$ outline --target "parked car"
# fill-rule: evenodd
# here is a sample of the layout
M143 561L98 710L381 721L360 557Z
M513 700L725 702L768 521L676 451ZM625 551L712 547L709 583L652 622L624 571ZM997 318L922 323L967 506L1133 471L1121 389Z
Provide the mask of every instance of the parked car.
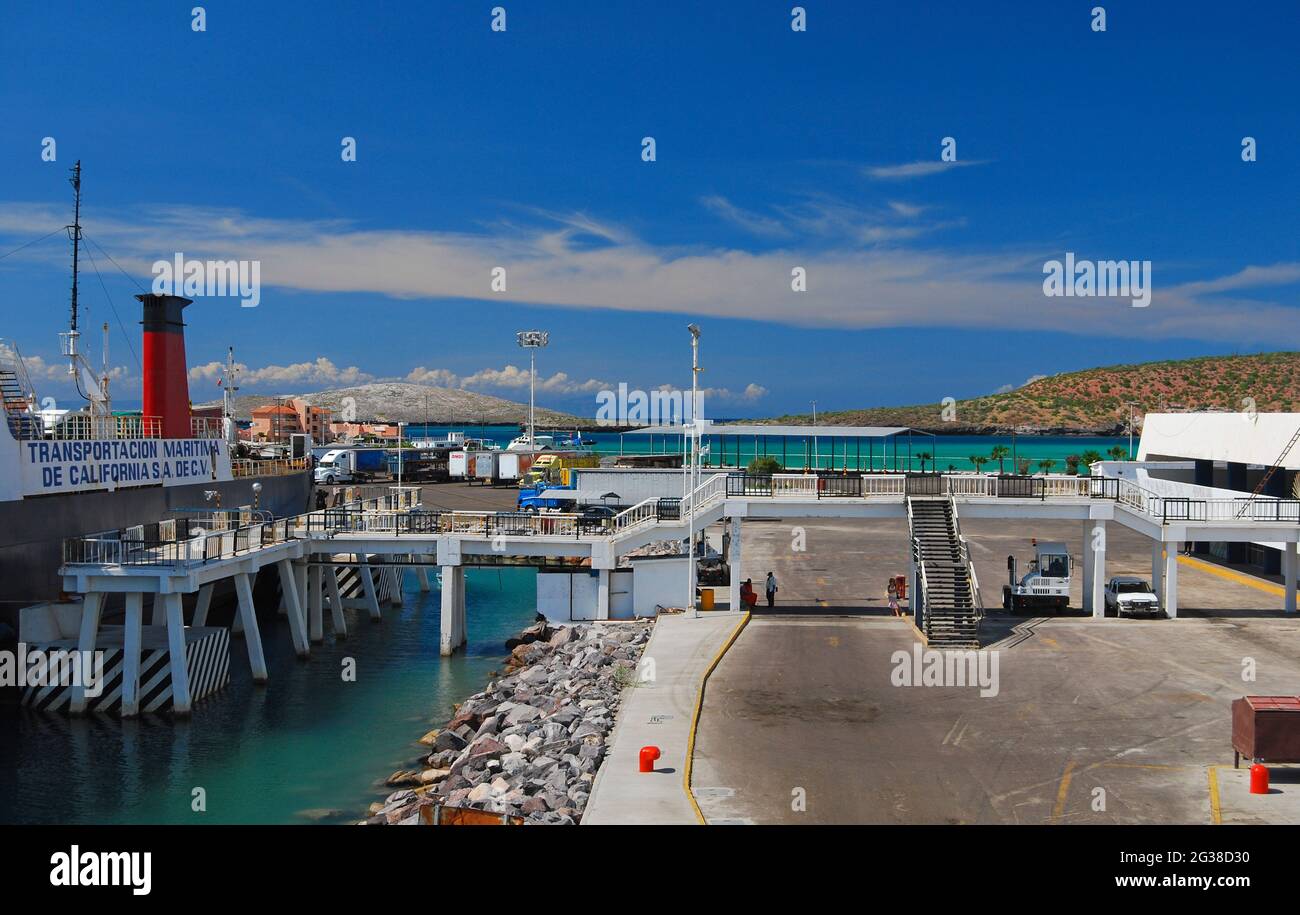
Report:
M1106 612L1114 611L1117 616L1151 615L1156 616L1162 613L1159 603L1159 598L1153 592L1148 582L1140 577L1132 576L1116 576L1109 579L1104 594Z
M582 508L577 523L580 530L592 532L607 530L618 513L613 507L601 505L589 505Z

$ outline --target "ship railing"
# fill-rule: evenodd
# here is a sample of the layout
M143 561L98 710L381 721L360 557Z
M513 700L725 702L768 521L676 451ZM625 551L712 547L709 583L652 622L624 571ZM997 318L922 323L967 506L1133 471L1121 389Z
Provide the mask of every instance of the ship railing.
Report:
M224 425L221 419L206 417L191 417L191 437L202 439L218 439L224 436Z
M78 440L153 439L162 438L162 418L157 416L128 415L116 416L102 416L85 413L70 413L58 419L47 432L42 429L41 437L56 440Z

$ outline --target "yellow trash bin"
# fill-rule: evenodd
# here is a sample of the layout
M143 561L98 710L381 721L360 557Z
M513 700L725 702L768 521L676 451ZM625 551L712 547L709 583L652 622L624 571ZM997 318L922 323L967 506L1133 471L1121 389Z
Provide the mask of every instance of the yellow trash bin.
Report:
M700 609L704 611L710 611L714 609L714 599L715 601L714 589L710 588L702 588L700 591Z

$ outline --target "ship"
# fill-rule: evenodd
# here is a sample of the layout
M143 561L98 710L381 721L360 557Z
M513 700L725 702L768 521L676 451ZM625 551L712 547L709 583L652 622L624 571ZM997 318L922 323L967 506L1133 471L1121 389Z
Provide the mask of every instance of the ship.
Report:
M233 408L233 352L228 360L222 418L193 416L189 397L183 310L194 302L178 295L138 294L143 323L141 411L113 411L107 361L98 373L81 352L78 307L78 264L81 240L81 162L73 170L74 220L68 228L73 262L70 325L59 337L71 379L85 403L73 412L43 410L16 343L0 341L0 389L6 421L0 424L0 620L16 628L17 610L25 605L60 599L63 544L69 538L150 523L188 511L248 506L281 517L308 511L312 485L309 442L301 442L300 456L276 460L257 460L238 440Z

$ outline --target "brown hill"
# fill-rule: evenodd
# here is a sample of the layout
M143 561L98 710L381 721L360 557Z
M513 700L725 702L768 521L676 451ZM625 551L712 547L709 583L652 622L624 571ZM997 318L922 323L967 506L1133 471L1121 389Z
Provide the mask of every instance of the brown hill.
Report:
M855 425L903 425L944 434L1000 434L1015 426L1019 431L1064 434L1115 434L1127 428L1130 401L1138 428L1144 413L1166 410L1294 411L1300 403L1300 352L1276 352L1254 355L1204 357L1105 367L1044 377L1009 392L957 401L945 416L943 403L818 413L820 424ZM778 417L764 422L808 423L812 418L807 415Z

